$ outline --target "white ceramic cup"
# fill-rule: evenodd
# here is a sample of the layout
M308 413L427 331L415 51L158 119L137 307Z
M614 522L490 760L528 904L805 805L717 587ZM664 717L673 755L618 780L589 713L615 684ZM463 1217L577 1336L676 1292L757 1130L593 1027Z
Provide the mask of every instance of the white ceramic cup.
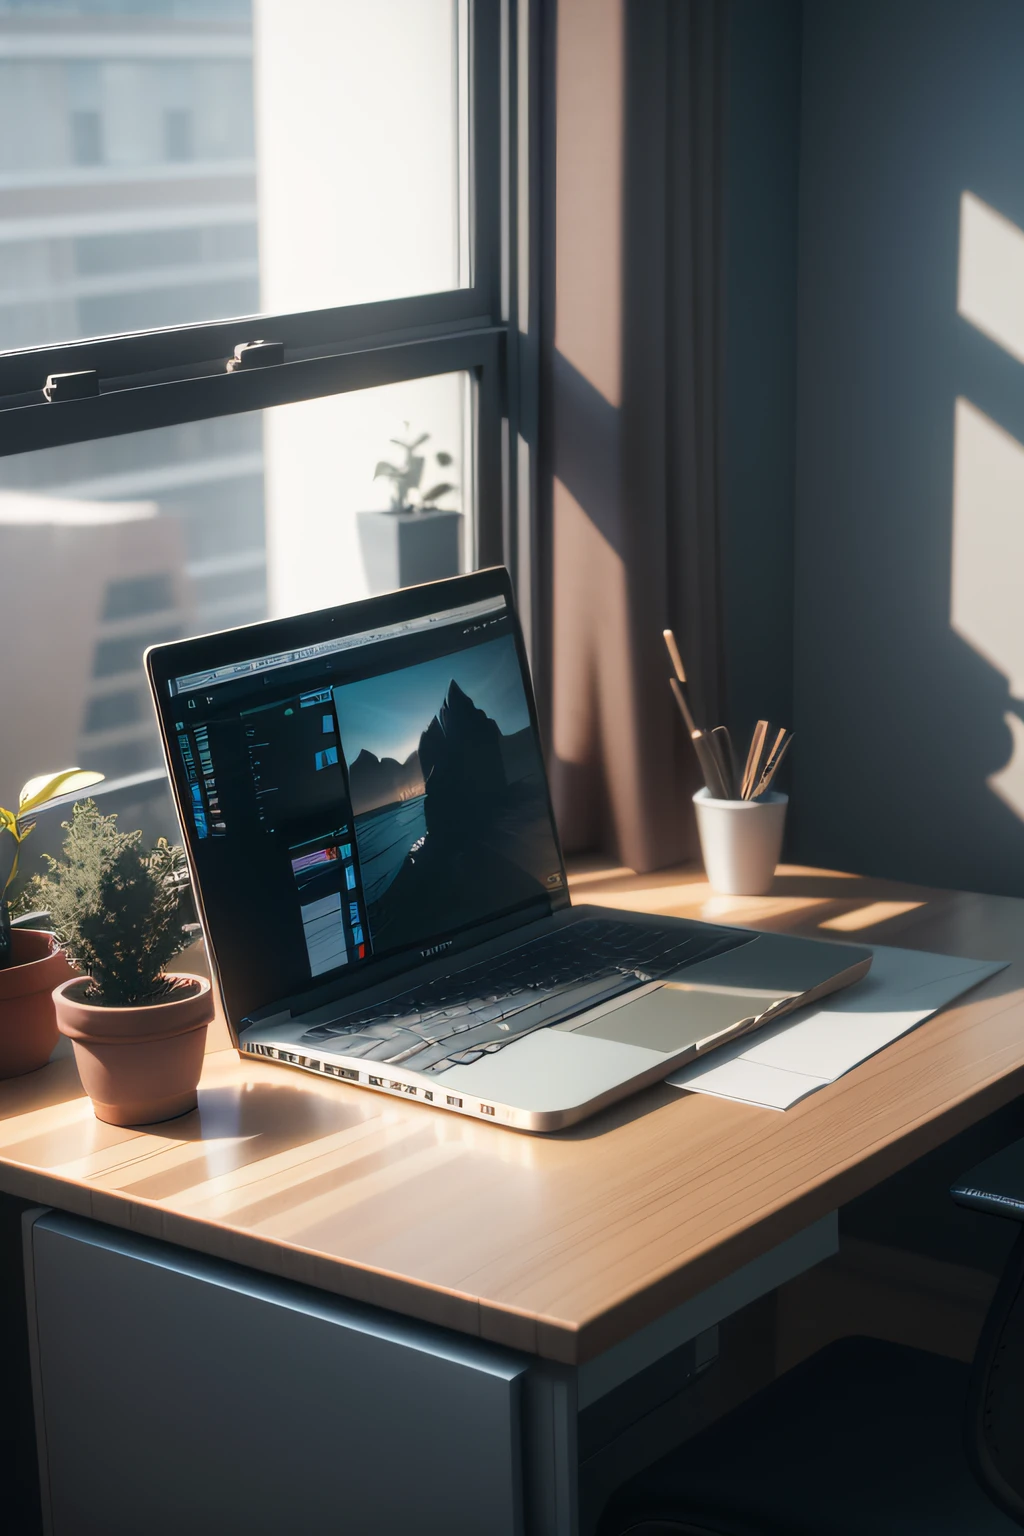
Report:
M693 797L704 864L710 885L716 892L729 895L754 896L769 893L781 851L788 795L771 791L758 800L722 800L712 798L707 788L701 788Z

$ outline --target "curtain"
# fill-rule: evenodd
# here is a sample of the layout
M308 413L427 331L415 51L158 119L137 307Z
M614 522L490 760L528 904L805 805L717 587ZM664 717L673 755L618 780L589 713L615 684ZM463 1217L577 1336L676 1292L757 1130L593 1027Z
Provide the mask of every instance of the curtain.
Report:
M695 855L696 838L690 797L700 781L670 693L662 629L674 627L687 666L692 704L700 721L717 724L721 693L718 532L722 242L722 164L725 9L713 0L559 0L553 36L553 192L549 195L552 303L542 386L548 429L549 495L541 510L547 605L546 648L552 792L565 850L600 850L641 872Z

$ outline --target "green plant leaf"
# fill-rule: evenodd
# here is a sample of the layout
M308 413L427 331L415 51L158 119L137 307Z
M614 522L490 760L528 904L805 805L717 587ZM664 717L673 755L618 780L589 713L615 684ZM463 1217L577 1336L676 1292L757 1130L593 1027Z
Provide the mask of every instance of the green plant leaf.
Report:
M441 482L422 495L422 504L425 506L435 502L455 488L453 484L446 482Z
M375 469L373 479L381 477L396 478L401 478L404 472L403 470L387 461L379 461Z
M89 787L101 782L105 776L101 773L75 767L54 773L47 773L30 779L21 790L18 813L19 818L31 811L39 808L58 796Z
M440 451L435 455L437 463L445 469L453 463L453 456L449 453L445 451Z
M120 833L115 815L103 816L92 799L75 803L70 820L63 823L66 833L61 861L47 856L50 875L37 877L26 888L32 904L49 910L54 928L67 953L91 979L89 1000L112 1006L133 1006L166 993L165 967L170 959L188 945L183 898L188 891L183 851L161 839L148 855L140 848L141 832Z

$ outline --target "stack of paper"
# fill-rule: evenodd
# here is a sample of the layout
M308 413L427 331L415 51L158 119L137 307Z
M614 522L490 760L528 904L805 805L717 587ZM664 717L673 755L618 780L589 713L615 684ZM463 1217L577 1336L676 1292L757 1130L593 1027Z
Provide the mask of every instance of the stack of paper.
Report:
M781 1111L838 1078L981 981L1005 968L1008 962L984 962L882 946L870 946L874 959L866 979L824 1000L694 1062L667 1079L670 1085Z

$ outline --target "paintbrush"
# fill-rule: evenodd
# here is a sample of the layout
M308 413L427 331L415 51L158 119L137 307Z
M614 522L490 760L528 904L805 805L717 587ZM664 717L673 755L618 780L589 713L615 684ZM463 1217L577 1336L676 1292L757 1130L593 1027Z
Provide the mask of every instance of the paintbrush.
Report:
M769 724L768 720L758 720L751 741L741 785L741 798L745 800L751 798L750 793L757 778Z
M673 677L669 681L685 725L692 741L709 794L716 799L728 799L729 795L719 766L717 757L704 732L697 728L692 717L681 686L677 678Z
M686 685L686 675L673 631L668 628L663 631L663 638L671 660L676 677L680 684Z
M793 732L781 730L774 746L766 762L759 780L751 798L755 799L766 793L786 753L793 738Z
M770 747L768 745L767 731L772 730L768 722L764 722L767 728L766 733L756 760L753 764L748 786L748 798L756 798L757 786L776 752L779 748L786 734L785 728L779 729Z
M730 799L738 798L739 773L730 733L727 727L717 726L712 729L711 739L718 751L718 755L723 767L723 775L725 779Z
M713 734L706 733L696 726L689 708L683 688L687 681L685 671L673 631L669 628L663 631L663 636L675 673L675 678L670 680L677 703L694 746L709 794L718 799L729 799L731 792L730 779L731 775L718 743L714 739Z

